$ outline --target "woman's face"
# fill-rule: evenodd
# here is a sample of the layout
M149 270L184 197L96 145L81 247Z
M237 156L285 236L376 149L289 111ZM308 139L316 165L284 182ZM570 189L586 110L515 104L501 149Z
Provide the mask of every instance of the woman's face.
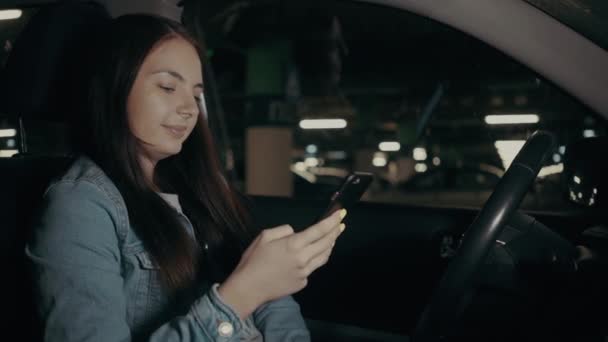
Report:
M180 152L182 145L193 129L200 113L197 102L202 95L202 71L199 57L194 47L184 39L175 37L168 39L158 44L146 57L137 75L127 100L127 110L128 122L131 133L135 136L139 143L139 154L153 163Z

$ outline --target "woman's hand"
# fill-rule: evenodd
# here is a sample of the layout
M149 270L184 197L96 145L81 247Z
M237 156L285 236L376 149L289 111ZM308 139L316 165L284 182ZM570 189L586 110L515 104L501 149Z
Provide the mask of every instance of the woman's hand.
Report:
M259 306L265 302L298 292L307 285L307 278L312 272L326 263L330 255L336 239L345 227L341 222L346 214L346 210L339 210L330 216L298 233L294 233L293 227L286 225L263 230L242 255L240 262L232 273L218 289L220 296L230 306L243 318L247 317Z

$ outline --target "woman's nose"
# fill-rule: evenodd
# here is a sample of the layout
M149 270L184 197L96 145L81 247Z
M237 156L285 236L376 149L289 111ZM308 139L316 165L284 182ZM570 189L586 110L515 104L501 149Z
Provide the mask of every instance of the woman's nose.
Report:
M194 115L194 113L192 111L188 110L180 109L182 110L178 110L178 115L185 119L189 119L193 117Z
M188 99L183 102L177 109L177 113L182 117L185 119L187 119L191 118L198 113L198 106L194 99Z

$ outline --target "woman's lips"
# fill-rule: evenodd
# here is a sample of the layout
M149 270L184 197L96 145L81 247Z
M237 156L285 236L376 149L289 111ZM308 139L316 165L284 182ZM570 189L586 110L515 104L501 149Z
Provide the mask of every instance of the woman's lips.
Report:
M186 135L187 128L186 126L172 125L162 125L169 133L172 136L179 139L184 137L185 133Z

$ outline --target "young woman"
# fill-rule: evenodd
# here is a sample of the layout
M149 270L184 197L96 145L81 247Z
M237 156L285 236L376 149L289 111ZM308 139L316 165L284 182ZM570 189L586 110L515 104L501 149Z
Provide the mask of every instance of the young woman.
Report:
M46 341L123 341L134 340L167 341L305 341L310 339L297 303L289 296L305 287L308 275L327 261L336 239L344 228L341 221L346 213L341 211L299 233L287 225L255 232L236 193L223 178L204 113L200 111L203 86L200 48L182 26L167 19L146 15L129 15L115 19L99 43L100 49L90 67L92 71L87 100L87 121L79 127L84 151L64 175L50 185L45 194L44 207L25 252L32 263L39 299L40 313L44 323L44 336Z

